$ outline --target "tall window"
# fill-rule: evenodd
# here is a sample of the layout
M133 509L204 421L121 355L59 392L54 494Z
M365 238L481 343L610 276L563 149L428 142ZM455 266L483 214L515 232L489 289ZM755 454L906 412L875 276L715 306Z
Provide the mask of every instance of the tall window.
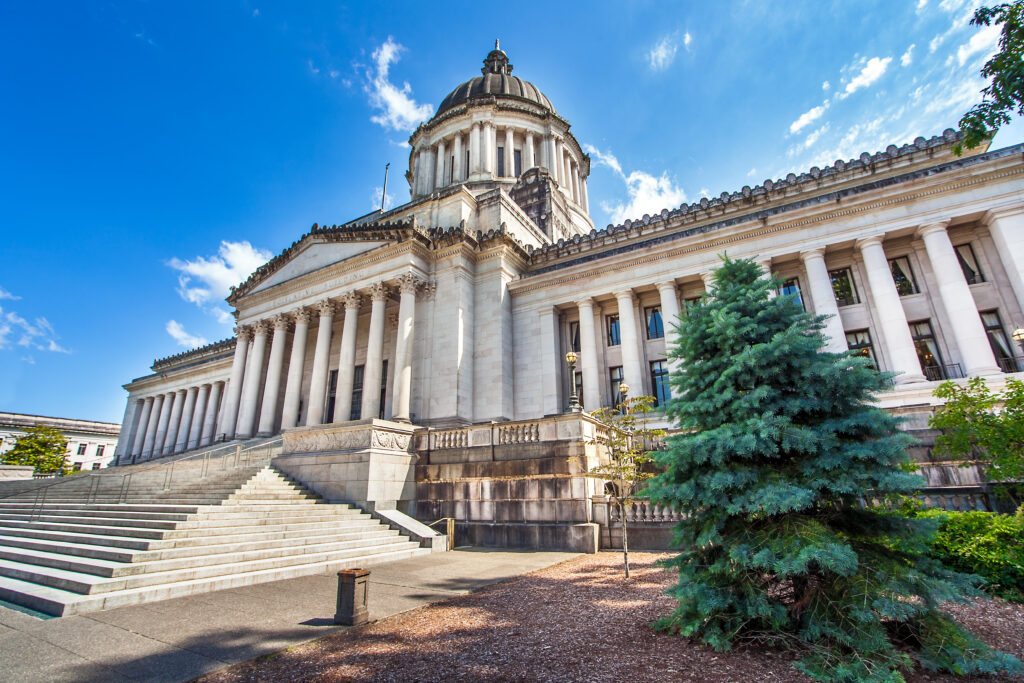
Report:
M890 267L895 285L900 296L905 296L918 293L919 289L913 274L908 257L904 256L889 260Z
M353 382L352 399L349 420L357 420L361 418L361 410L364 379L364 365L359 365L354 367L353 374Z
M505 148L502 146L497 146L497 175L500 177L506 177L505 168L505 154L504 156Z
M873 367L878 368L878 364L874 352L872 340L869 331L867 329L846 332L846 339L848 347L853 353L864 356L870 360Z
M582 372L576 371L574 374L574 378L575 388L578 400L581 406L583 405L583 381Z
M96 457L101 457L104 455L105 449L105 445L102 445L102 444L97 446L96 453Z
M798 303L806 310L803 302L798 280L797 278L792 278L784 281L779 290L779 295L793 295Z
M516 177L521 176L522 172L522 151L517 149L514 153L514 172Z
M660 306L645 308L645 314L647 329L647 339L657 339L664 338L664 326Z
M832 286L837 305L840 306L846 306L859 303L858 297L851 272L849 268L840 269L829 271Z
M448 184L454 183L455 157L454 155L451 155L449 159L448 172Z
M611 396L611 404L616 407L621 401L621 397L619 389L620 384L623 382L623 368L620 366L609 368Z
M662 406L666 404L670 397L667 361L659 360L650 363L651 381L656 406Z
M579 353L581 349L580 344L580 329L578 321L573 321L569 323L569 340L571 349L576 352Z
M969 284L974 284L986 281L978 265L972 246L968 243L954 247L961 268L965 278Z
M910 329L920 363L927 379L934 381L942 379L947 379L951 376L960 376L958 372L949 372L944 368L932 327L929 320L910 322Z
M615 346L621 344L619 317L618 315L609 315L607 318L607 337L609 346Z
M77 450L77 455L82 456L86 455L87 444L83 443L80 443Z
M324 417L323 423L330 423L334 422L334 413L336 402L336 397L338 378L338 370L331 370L329 376L328 391L326 401Z
M384 419L384 409L385 405L388 371L388 361L384 360L382 364L382 371L380 383L380 395L379 412L378 419Z
M97 470L101 468L101 463L97 462L92 464L92 468L93 470Z
M464 152L463 156L465 156L463 160L464 164L463 168L468 170L471 167L469 166L470 160L470 154L468 148Z
M980 316L984 326L991 348L999 366L1004 372L1017 372L1021 370L1021 364L1014 361L1013 349L1007 337L997 310L981 311Z

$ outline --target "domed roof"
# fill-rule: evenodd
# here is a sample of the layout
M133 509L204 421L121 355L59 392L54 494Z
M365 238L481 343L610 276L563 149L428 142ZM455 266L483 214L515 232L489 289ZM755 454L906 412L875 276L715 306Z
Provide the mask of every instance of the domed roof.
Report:
M483 75L466 81L453 90L442 102L437 111L438 115L477 96L491 95L518 98L530 101L554 112L554 108L546 96L532 83L511 75L513 69L505 52L499 49L498 41L495 41L495 49L490 52L484 61L484 66L481 70Z

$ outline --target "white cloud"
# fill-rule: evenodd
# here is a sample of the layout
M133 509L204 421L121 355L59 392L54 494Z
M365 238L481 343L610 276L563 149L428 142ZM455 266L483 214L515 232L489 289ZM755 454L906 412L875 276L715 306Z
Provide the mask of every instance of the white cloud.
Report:
M381 207L381 203L383 191L383 187L377 185L374 189L371 199L372 204L371 208L378 211ZM384 200L384 211L388 210L392 208L396 205L396 198L389 192Z
M313 61L311 59L307 61L308 67L311 73L315 75L320 73L320 69L314 65Z
M20 300L21 297L13 294L0 286L0 301L5 299L10 300Z
M997 44L1000 36L1001 28L995 24L991 26L984 26L973 35L968 42L960 46L957 51L957 59L960 66L963 66L970 57L978 53L984 53L987 59L989 54Z
M747 177L755 177L757 173L757 171L756 167L752 167L747 173Z
M371 117L371 121L391 130L412 132L419 123L429 118L433 113L433 106L428 103L418 104L411 96L411 87L407 81L399 87L389 81L389 73L391 65L399 60L399 54L406 49L389 36L385 42L373 52L374 66L367 70L367 79L366 90L369 95L370 104L382 112Z
M0 349L10 349L16 346L28 349L61 353L71 353L61 345L57 342L58 337L51 323L44 317L37 317L30 321L14 311L5 311L0 307Z
M708 189L706 188L701 188L699 191L699 195L702 197L711 199L709 198L711 197Z
M928 0L919 0L917 4L916 8L918 11L922 10L926 7Z
M809 134L805 140L804 145L805 148L809 148L813 146L821 136L823 134L829 130L830 124L826 123L826 124Z
M166 325L166 331L176 342L179 345L190 349L205 346L208 342L205 338L188 333L181 324L174 320L169 320Z
M670 35L663 38L654 45L648 52L648 59L650 67L656 71L662 71L668 68L674 60L678 51L678 46L676 43L675 37ZM689 33L686 34L687 46L689 43Z
M844 92L839 97L844 98L863 88L871 86L873 84L884 75L892 58L888 57L884 58L873 57L866 62L859 74L852 79L846 86Z
M195 304L205 311L214 315L220 322L231 323L231 316L224 308L217 305L229 294L231 286L237 285L246 279L258 267L271 258L271 252L253 247L248 241L232 242L226 240L221 242L216 255L208 257L199 256L192 260L171 259L167 264L178 271L178 293L185 300Z
M827 80L822 83L822 90L826 92L830 90L831 86L830 82Z
M692 41L692 35L688 32L684 33L683 41L684 47L689 51Z
M613 153L601 151L589 144L583 144L584 150L596 160L598 165L606 166L625 183L629 201L625 203L602 202L600 207L610 215L612 223L620 223L627 219L641 218L643 214L656 215L664 209L677 207L686 200L685 192L674 184L665 171L657 177L643 171L632 171L628 175L623 172L621 165Z
M791 134L795 134L805 127L819 118L824 114L827 105L819 105L807 111L791 124L789 130Z
M915 44L911 44L907 49L900 59L900 64L904 67L908 66L912 63L913 59L912 53L915 46Z
M583 149L596 160L598 164L612 169L615 174L625 179L625 175L616 157L610 152L602 152L590 144L584 144Z

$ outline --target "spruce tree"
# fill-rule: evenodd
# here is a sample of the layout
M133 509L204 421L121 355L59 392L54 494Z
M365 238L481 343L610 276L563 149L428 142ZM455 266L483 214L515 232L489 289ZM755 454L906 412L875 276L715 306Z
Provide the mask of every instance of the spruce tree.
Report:
M927 669L965 673L1007 671L1021 666L1012 656L992 650L941 612L941 604L978 595L971 577L950 571L926 555L926 542L934 528L930 520L912 519L863 505L863 501L912 492L923 482L907 468L909 437L898 430L898 420L871 403L873 396L886 389L890 376L876 372L862 355L824 353L823 317L807 314L794 296L770 296L777 282L765 277L754 261L723 259L711 292L680 318L678 340L669 355L681 362L681 371L671 377L675 397L666 410L680 431L655 458L665 471L652 480L646 493L655 503L672 505L684 516L675 533L681 553L668 563L679 570L679 581L669 592L679 601L676 611L656 625L724 651L740 641L792 648L802 653L795 667L816 679L826 681L899 681L915 659Z

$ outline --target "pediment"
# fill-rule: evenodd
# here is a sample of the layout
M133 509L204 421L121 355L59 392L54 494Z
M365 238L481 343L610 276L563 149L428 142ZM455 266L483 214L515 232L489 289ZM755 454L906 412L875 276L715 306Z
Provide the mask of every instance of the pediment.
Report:
M252 289L252 293L261 291L339 262L349 259L387 244L387 241L351 241L349 242L315 242L298 252L286 263L278 268L265 280Z

